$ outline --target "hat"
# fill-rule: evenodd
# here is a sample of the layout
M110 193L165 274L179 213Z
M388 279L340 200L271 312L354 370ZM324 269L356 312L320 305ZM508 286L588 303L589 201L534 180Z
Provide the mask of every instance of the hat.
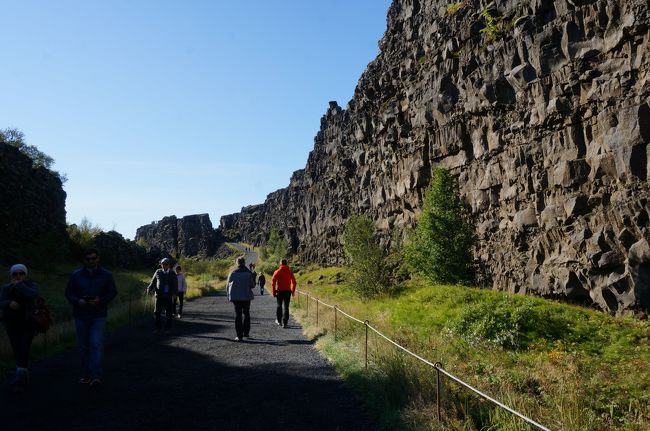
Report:
M23 271L26 275L28 272L27 267L23 264L16 264L12 266L11 267L9 273L11 275L18 271Z
M167 258L162 258L164 259L161 259L160 263L161 265L166 264L170 264L171 266L171 259Z

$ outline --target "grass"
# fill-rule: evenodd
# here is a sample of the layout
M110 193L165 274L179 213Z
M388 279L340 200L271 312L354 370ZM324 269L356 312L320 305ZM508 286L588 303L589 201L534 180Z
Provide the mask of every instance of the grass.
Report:
M362 320L368 319L372 325L400 344L431 361L440 361L449 372L533 419L553 429L580 430L644 430L650 428L650 323L629 318L615 318L592 310L535 298L458 286L433 286L420 279L409 281L398 295L367 301L358 300L345 284L345 270L338 268L303 271L298 280L300 288ZM383 429L439 429L435 404L435 372L429 367L396 349L371 332L369 338L369 371L365 371L363 343L365 335L363 326L338 315L336 343L333 334L334 321L333 310L319 305L319 324L315 325L315 302L311 301L308 316L305 298L301 296L296 303L295 312L318 347L329 357L354 390L364 398L378 416ZM447 379L444 384L443 429L473 430L484 429L514 430L529 429L523 422L506 412L478 399Z

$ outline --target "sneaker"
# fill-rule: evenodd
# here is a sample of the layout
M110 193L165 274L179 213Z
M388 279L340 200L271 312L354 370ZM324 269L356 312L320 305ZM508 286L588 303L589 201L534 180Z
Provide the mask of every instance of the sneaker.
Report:
M244 333L243 338L250 338L249 334L245 334Z
M177 319L181 319L182 315L181 314L177 314L176 317Z
M276 320L275 323L279 326L281 326L282 325L280 321L278 320Z
M283 328L288 328L288 324L286 323L284 323L283 326Z
M79 383L82 384L90 384L92 380L88 377L83 377L79 379Z
M93 378L90 382L90 387L92 387L96 388L101 386L102 384L102 383L101 379L97 378Z
M243 340L239 337L235 337L234 341L239 342Z

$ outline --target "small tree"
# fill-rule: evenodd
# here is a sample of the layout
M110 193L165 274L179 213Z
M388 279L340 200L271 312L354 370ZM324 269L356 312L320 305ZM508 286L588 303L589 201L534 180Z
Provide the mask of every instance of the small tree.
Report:
M474 243L474 227L471 221L469 209L465 202L461 199L457 180L445 168L436 168L433 173L431 182L425 193L424 205L417 226L410 236L410 240L405 251L405 256L409 266L432 281L438 283L468 283L474 279L472 250Z
M52 169L52 165L54 164L54 159L41 151L35 146L26 144L23 131L13 128L7 128L0 131L0 143L4 143L15 147L23 154L31 159L33 167L42 167L48 170L58 177L64 184L67 180L67 176Z
M380 246L373 223L367 215L355 215L350 218L346 224L341 240L346 254L350 259L350 276L351 286L361 297L368 298L388 291L390 286L389 269L387 263L387 254Z
M287 257L288 242L280 233L278 229L274 226L270 229L269 238L261 249L261 256L265 263L258 269L262 272L271 273L277 268L278 262L282 259Z

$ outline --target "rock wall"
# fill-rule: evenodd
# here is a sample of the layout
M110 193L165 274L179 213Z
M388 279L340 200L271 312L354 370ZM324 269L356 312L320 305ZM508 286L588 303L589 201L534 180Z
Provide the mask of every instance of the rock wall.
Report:
M395 0L389 9L386 32L380 43L381 52L361 76L352 101L343 109L331 101L304 170L295 172L288 187L270 194L263 204L242 208L242 212L221 218L221 226L240 233L242 240L260 242L273 224L282 230L301 259L327 265L341 262L343 255L338 238L349 215L364 212L374 218L387 244L394 230L414 225L433 166L443 165L456 174L476 219L479 242L476 252L484 283L497 289L591 303L611 313L650 305L650 188L648 182L650 131L650 90L648 68L650 61L650 14L647 0L498 0L490 3L489 16L502 19L501 26L486 32L486 18L480 14L488 1L464 0L453 14L447 0Z
M223 241L221 235L214 229L208 214L200 214L186 216L179 219L175 216L168 216L159 221L137 228L135 241L144 245L150 252L165 255L180 257L194 256L207 257L213 256Z
M0 260L5 264L11 264L20 261L28 264L41 263L45 261L59 260L64 257L67 247L66 218L65 203L66 194L58 177L44 167L34 168L30 159L13 146L0 142L0 203Z

